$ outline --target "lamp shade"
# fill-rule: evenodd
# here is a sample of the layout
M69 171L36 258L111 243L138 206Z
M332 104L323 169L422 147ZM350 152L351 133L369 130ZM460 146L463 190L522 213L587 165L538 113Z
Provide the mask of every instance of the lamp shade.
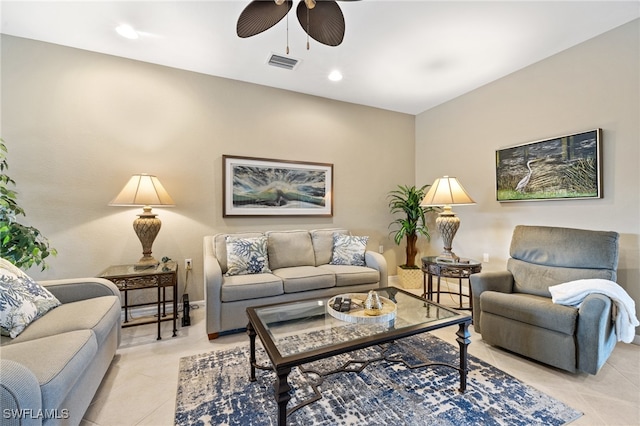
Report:
M436 179L428 191L420 204L420 205L425 207L432 206L471 205L475 204L475 202L467 193L459 182L455 177L444 176L444 177Z
M137 174L132 176L120 193L108 204L111 206L174 206L175 204L156 176L145 174Z

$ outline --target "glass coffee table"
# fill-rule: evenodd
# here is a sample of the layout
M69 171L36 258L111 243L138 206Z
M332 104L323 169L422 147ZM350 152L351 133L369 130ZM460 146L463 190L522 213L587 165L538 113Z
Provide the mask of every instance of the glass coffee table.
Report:
M329 313L328 298L313 299L247 308L249 323L246 329L250 339L250 381L256 381L256 369L272 370L276 373L275 396L278 407L278 425L286 425L288 415L308 404L321 398L320 394L289 409L287 404L291 398L287 377L293 368L311 362L385 343L426 332L458 324L457 339L460 349L459 364L428 363L418 367L443 365L459 371L460 379L459 391L464 392L466 388L467 371L467 348L470 343L470 335L468 328L472 319L471 314L448 308L394 287L375 289L379 295L396 303L395 318L385 322L367 323L355 323L337 318ZM256 363L256 336L258 336L271 363L270 367ZM293 335L306 341L304 345L290 345L289 338ZM342 369L326 373L330 374L354 370ZM375 362L386 358L382 356L367 362Z

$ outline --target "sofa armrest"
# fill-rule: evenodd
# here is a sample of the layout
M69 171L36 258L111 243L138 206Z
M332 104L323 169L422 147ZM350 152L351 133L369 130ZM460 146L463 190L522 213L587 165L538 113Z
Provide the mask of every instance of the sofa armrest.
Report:
M120 292L116 285L106 279L100 278L77 278L75 279L68 279L40 281L39 284L45 286L61 303L67 303L110 295L120 296Z
M365 262L366 266L370 267L379 271L380 277L379 287L388 287L388 276L387 265L386 260L382 254L372 251L365 251Z
M478 274L474 274L470 276L470 283L472 295L473 311L473 320L474 330L479 333L481 333L480 315L481 311L480 298L481 294L486 291L493 291L505 293L511 293L513 289L513 285L514 281L513 276L510 271L492 271L490 272L482 272Z
M204 282L204 291L206 315L206 331L209 339L216 338L221 328L221 290L223 277L220 264L214 255L212 243L212 237L205 237L203 254Z
M615 328L614 330L613 304L610 298L602 294L593 293L588 295L579 307L576 338L577 354L577 368L582 371L595 375L606 360L614 348L616 343Z
M0 418L0 424L4 426L15 425L41 425L42 418L37 414L42 408L42 397L39 382L33 373L25 366L15 361L4 359L0 359L0 399L2 402L2 414Z

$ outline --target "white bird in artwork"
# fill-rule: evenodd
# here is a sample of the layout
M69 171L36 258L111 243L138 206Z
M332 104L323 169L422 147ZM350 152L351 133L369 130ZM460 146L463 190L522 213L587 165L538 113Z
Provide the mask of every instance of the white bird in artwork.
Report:
M519 182L516 186L516 191L520 192L524 192L526 187L528 184L531 178L532 174L531 163L532 163L541 159L539 158L535 159L533 159L528 161L526 164L528 171L527 175L522 179Z

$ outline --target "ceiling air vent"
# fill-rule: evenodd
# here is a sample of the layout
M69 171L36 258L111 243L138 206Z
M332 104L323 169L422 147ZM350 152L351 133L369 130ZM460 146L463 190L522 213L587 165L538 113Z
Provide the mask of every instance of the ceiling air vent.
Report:
M296 67L300 60L295 59L274 54L272 54L268 61L268 65L282 68L292 70Z

